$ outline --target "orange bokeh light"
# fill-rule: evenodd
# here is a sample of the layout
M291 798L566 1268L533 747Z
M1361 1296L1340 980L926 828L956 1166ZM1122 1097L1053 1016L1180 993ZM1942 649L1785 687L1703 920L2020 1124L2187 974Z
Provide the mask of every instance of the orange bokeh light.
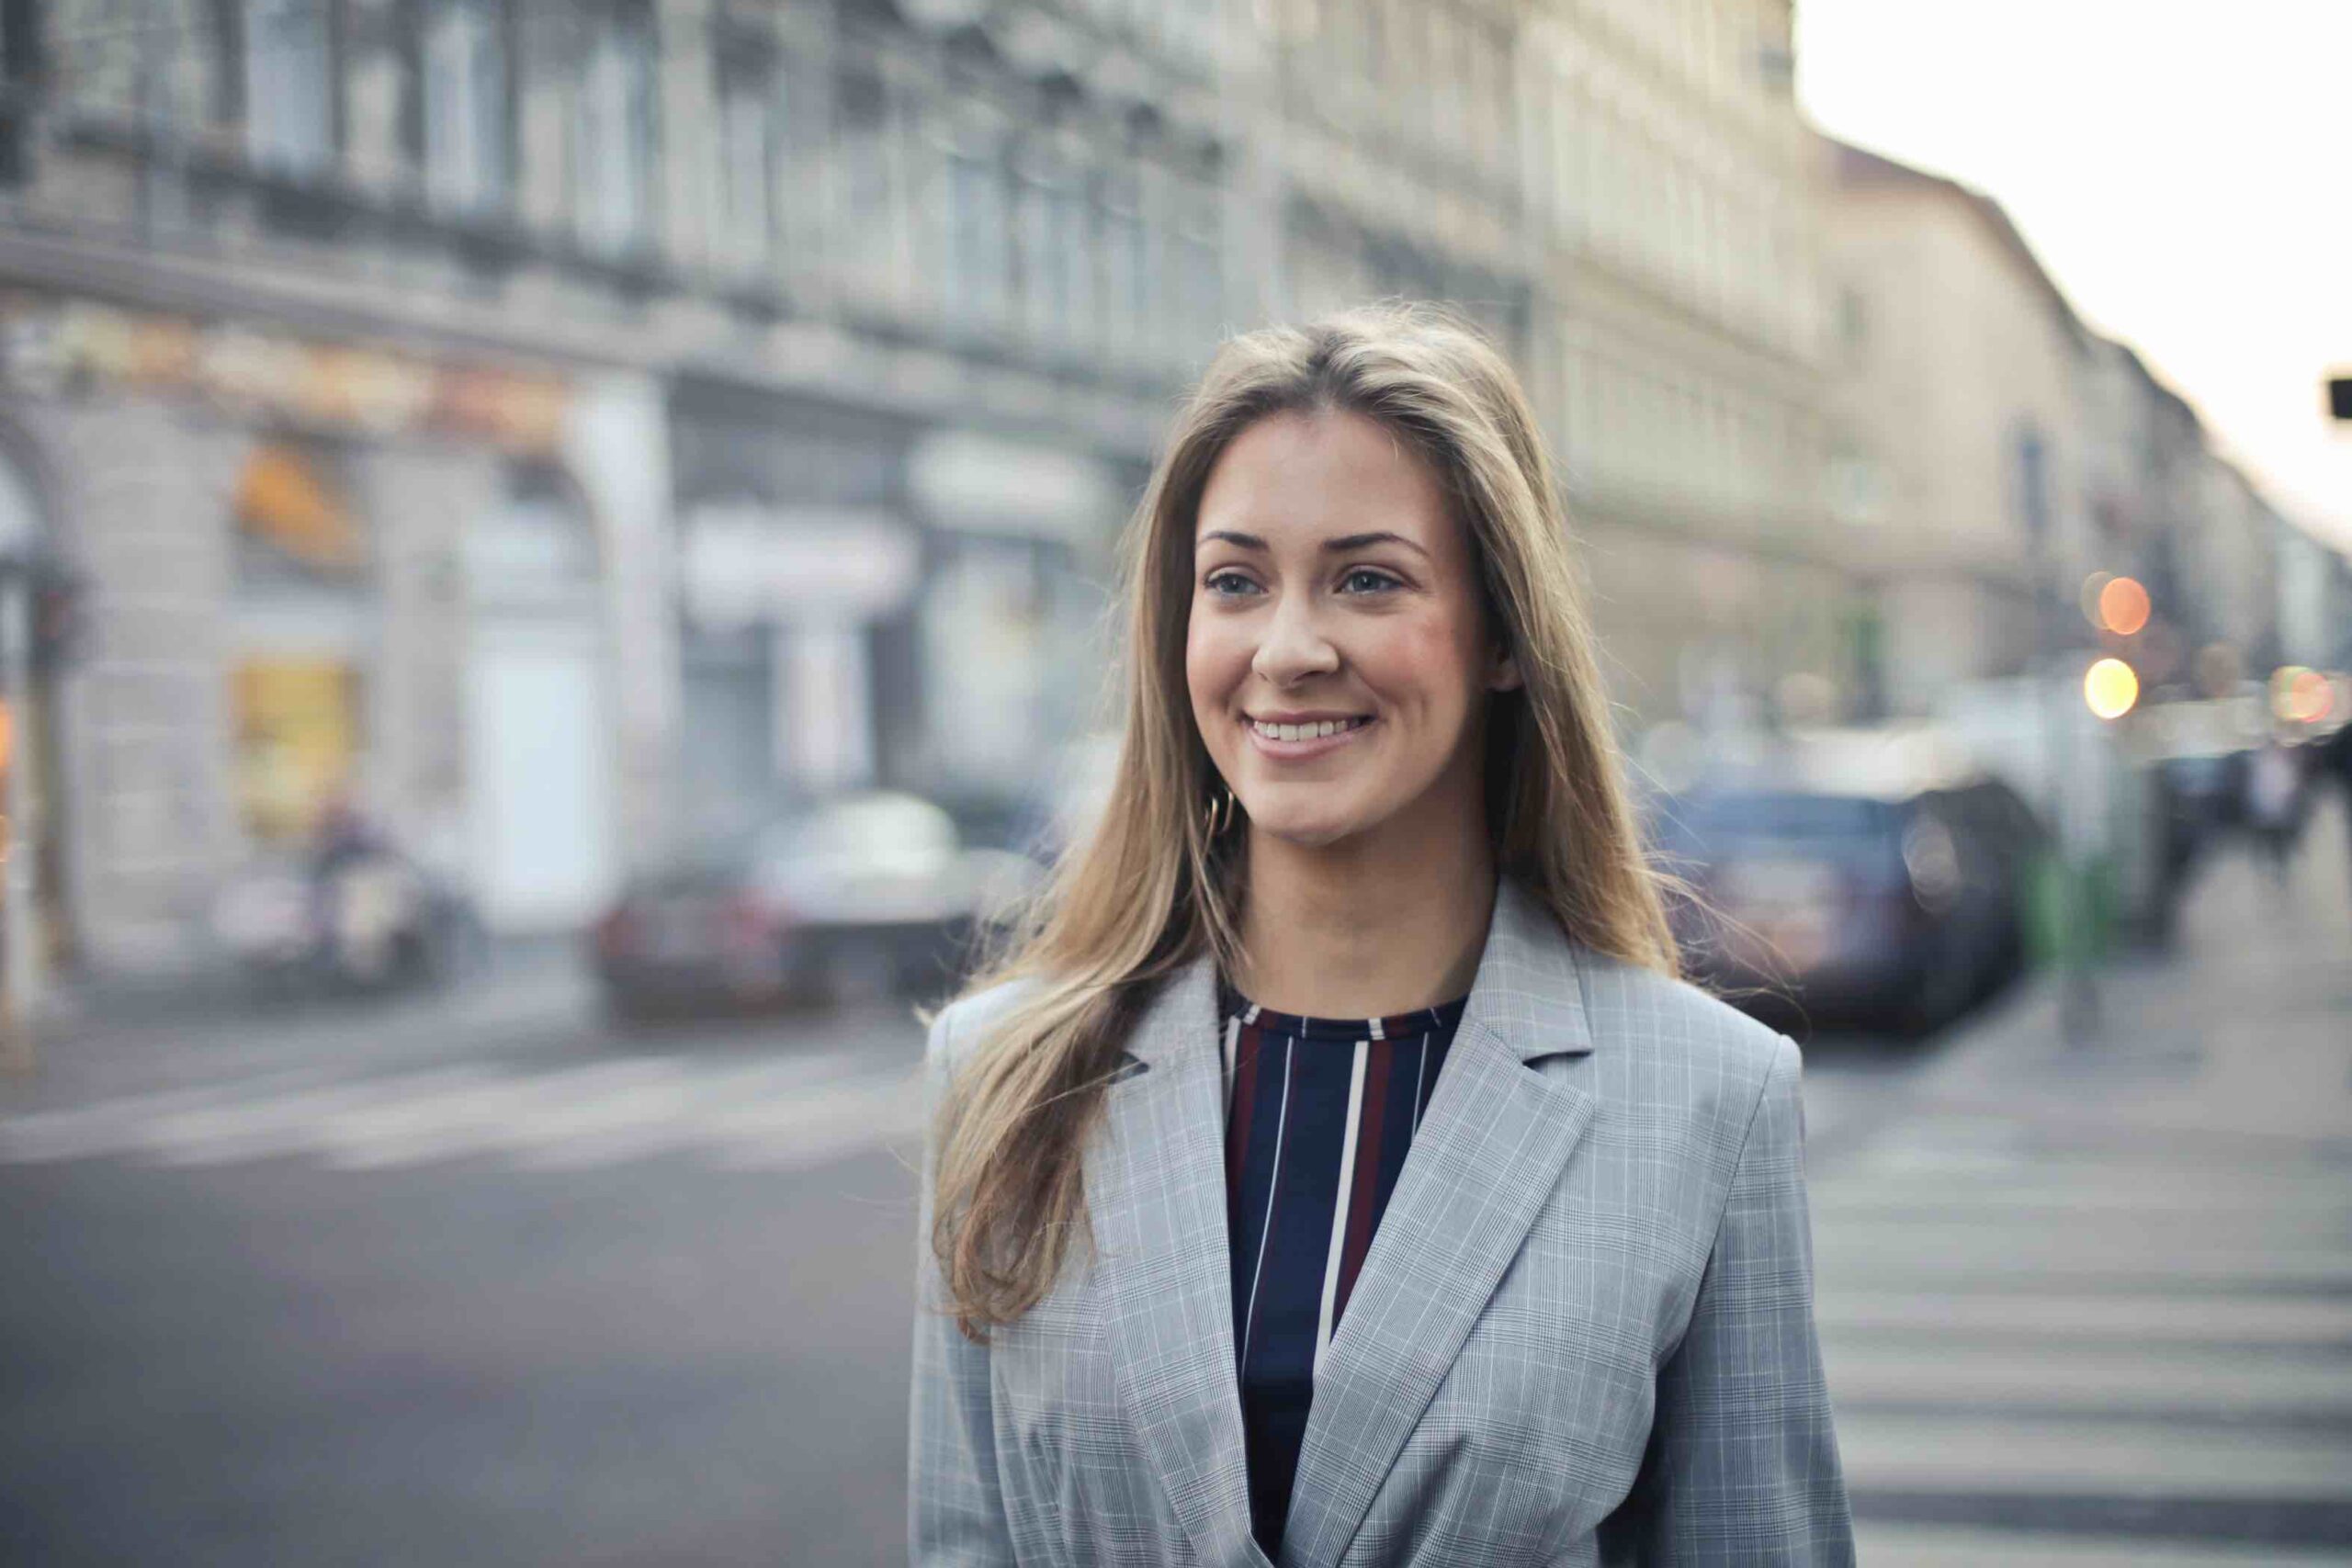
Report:
M2098 597L2099 620L2106 629L2125 637L2135 635L2145 626L2151 613L2151 603L2144 586L2130 577L2117 577L2107 582L2100 591Z
M2274 711L2281 719L2304 724L2316 724L2327 717L2333 707L2333 695L2327 677L2305 667L2279 671L2278 689L2274 699Z

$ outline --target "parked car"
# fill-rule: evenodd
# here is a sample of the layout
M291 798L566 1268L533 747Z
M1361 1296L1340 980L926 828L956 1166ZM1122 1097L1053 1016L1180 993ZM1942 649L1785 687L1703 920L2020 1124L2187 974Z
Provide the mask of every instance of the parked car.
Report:
M625 1019L685 1012L733 1012L857 995L936 994L950 988L989 920L1031 888L1040 871L1032 861L1006 852L964 849L948 814L933 803L902 793L873 792L842 796L785 812L748 833L721 838L631 886L594 929L594 962L612 1011Z
M1813 1019L1839 1018L1920 1033L1941 1025L2009 976L2023 957L2022 899L2043 832L2017 792L1996 779L1980 776L1951 784L1867 792L1762 785L1714 789L1656 802L1653 838L1696 897L1673 901L1677 934L1694 976L1761 1012L1799 1007Z

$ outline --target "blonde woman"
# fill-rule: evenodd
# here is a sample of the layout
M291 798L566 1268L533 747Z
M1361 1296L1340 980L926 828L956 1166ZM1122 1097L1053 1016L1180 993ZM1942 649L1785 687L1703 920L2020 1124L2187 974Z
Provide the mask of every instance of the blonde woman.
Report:
M1104 816L1067 862L1008 958L932 1025L937 1116L925 1169L910 1450L912 1558L919 1563L1420 1565L1849 1562L1849 1522L1813 1325L1796 1048L1685 984L1629 814L1551 464L1510 369L1472 330L1429 310L1389 308L1238 337L1223 347L1179 421L1128 536L1124 750Z

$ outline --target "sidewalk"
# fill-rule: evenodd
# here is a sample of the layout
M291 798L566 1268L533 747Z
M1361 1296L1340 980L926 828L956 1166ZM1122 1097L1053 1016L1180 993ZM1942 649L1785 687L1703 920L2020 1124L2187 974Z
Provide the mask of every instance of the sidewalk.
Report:
M1820 1160L1812 1183L1817 1317L1863 1560L1884 1568L1951 1568L1992 1562L2082 1568L2161 1563L2170 1568L2352 1567L2352 891L2341 802L2325 801L2282 888L2245 850L2220 852L2187 895L2177 944L2166 953L2116 961L2100 973L2101 1026L2088 1039L2065 1041L2050 977L2037 978L1925 1061L1889 1113Z
M2060 1031L2055 975L2038 975L1952 1041L1919 1076L1913 1104L1951 1112L1973 1107L1984 1114L2130 1141L2181 1133L2243 1143L2296 1145L2321 1157L2352 1158L2352 834L2339 794L2320 801L2282 888L2245 846L2221 849L2187 892L2175 943L2163 953L2125 954L2098 971L2098 1026L2083 1042L2069 1043ZM2060 1108L2017 1091L2026 1080L2052 1088L2071 1083L2097 1090L2095 1098L2069 1097Z
M599 1006L594 982L576 943L536 941L499 943L485 966L438 989L424 988L390 995L269 1002L249 995L200 990L181 1009L153 991L58 993L35 1023L36 1070L21 1076L0 1076L0 1102L23 1107L189 1088L263 1076L346 1077L377 1065L407 1064L444 1055L479 1055L486 1046L574 1036L599 1026Z

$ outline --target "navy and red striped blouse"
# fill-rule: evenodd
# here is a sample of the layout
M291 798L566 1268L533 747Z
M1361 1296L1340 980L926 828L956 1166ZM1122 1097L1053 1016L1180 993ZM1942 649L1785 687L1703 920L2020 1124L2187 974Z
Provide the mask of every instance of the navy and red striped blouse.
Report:
M1223 995L1227 1173L1234 1322L1254 1535L1270 1558L1277 1558L1317 1370L1347 1303L1448 1052L1467 998L1411 1013L1379 1019L1306 1018L1261 1009L1225 988Z

